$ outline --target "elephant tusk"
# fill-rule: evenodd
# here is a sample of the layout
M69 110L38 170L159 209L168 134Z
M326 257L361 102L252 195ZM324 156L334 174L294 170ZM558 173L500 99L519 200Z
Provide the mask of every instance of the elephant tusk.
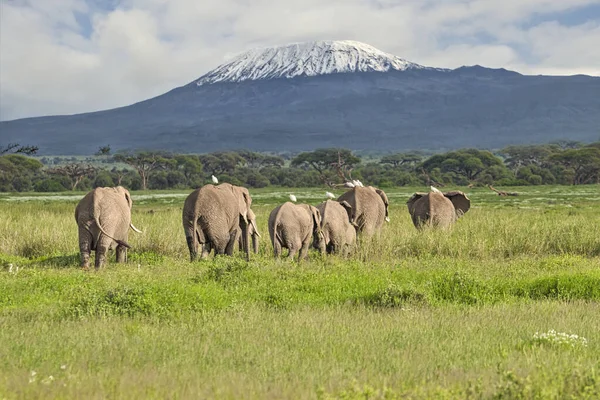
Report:
M261 236L257 228L256 224L254 220L251 220L251 225L253 226L254 230L254 231L259 238L261 237Z
M138 229L131 223L130 222L130 226L135 232L140 233L144 233Z

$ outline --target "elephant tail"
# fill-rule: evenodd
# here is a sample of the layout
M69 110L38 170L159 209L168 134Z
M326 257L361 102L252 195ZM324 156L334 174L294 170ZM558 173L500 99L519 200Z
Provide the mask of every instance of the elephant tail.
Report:
M280 255L282 250L282 238L278 231L278 227L279 223L278 219L276 219L274 224L273 233L273 243L274 251L276 255Z
M127 243L125 241L119 240L108 234L103 228L97 216L95 216L94 219L95 222L102 234L103 234L116 242L116 243L129 249L132 247ZM86 228L89 232L89 228L86 227Z

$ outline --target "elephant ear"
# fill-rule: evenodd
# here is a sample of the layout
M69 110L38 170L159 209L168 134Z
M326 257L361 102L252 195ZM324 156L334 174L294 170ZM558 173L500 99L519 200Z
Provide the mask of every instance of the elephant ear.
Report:
M312 215L313 222L315 229L316 230L320 228L321 220L321 214L319 210L315 207L314 206L310 206L310 210Z
M346 210L348 217L350 223L352 223L353 215L352 216L353 211L352 210L352 206L345 200L338 203Z
M459 191L444 192L444 196L451 200L454 206L457 217L460 217L466 213L470 208L470 200L463 192Z
M123 194L128 204L130 211L132 208L132 200L130 194L128 190L121 186L119 186L118 185L117 190Z
M415 204L418 200L427 195L429 194L427 193L418 192L414 194L413 194L407 202L408 209L411 216L414 212L415 208Z
M240 214L247 223L249 218L248 211L250 208L252 200L247 188L243 187L232 186L232 190L237 199L238 199Z
M385 213L386 221L389 221L389 214L388 210L389 202L388 198L384 191L380 189L375 189L376 192L381 198L384 203L385 207Z

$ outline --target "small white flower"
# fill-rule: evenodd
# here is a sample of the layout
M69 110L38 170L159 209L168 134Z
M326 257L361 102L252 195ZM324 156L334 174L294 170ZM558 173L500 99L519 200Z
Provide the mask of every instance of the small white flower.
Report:
M62 370L65 370L67 366L64 364L60 366L61 371Z

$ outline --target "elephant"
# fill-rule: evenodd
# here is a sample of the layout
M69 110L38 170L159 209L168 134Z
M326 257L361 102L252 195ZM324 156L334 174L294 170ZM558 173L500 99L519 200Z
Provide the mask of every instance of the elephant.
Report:
M337 200L341 203L345 201L351 206L352 213L350 218L350 222L356 229L358 234L363 234L370 237L380 230L385 221L389 222L389 211L388 213L389 202L388 198L384 191L372 186L362 187L357 186L349 190L340 196Z
M128 190L121 186L115 187L99 187L86 194L75 207L75 219L78 226L81 267L85 269L89 269L89 258L92 250L96 251L95 269L99 270L105 263L107 250L116 249L116 262L121 263L127 261L127 249L131 247L127 242L130 227L136 232L141 233L131 222L132 199Z
M251 209L248 209L248 220L250 223L248 226L248 233L252 240L252 249L255 254L257 254L259 249L259 239L261 236L256 228L256 217L254 213ZM237 238L240 250L243 250L243 244L242 240L241 229L238 230Z
M313 235L316 241L316 246L319 250L321 254L325 254L325 243L323 239L323 234L321 230L321 216L319 211L316 207L305 204L295 204L291 202L287 202L273 209L270 214L268 223L270 236L276 258L280 257L284 247L289 249L288 258L292 259L299 251L298 260L306 259Z
M356 242L356 228L350 221L352 214L352 208L347 201L340 202L332 200L328 200L316 206L321 214L321 227L326 248L327 254L336 254L340 253L345 256L350 254ZM319 243L315 243L316 248Z
M426 193L416 192L407 202L408 209L414 225L417 229L421 229L426 226L446 228L450 226L470 209L470 200L462 191L452 191L443 193L434 188L432 192Z
M249 259L249 245L248 228L249 224L253 224L256 231L255 221L247 219L252 201L248 189L226 183L222 183L218 185L208 184L192 192L185 200L182 215L183 226L190 255L190 260L193 261L197 259L199 245L202 245L201 258L207 258L213 248L216 254L223 254L232 255L238 235L238 230L241 230L242 249L246 255L246 259Z

